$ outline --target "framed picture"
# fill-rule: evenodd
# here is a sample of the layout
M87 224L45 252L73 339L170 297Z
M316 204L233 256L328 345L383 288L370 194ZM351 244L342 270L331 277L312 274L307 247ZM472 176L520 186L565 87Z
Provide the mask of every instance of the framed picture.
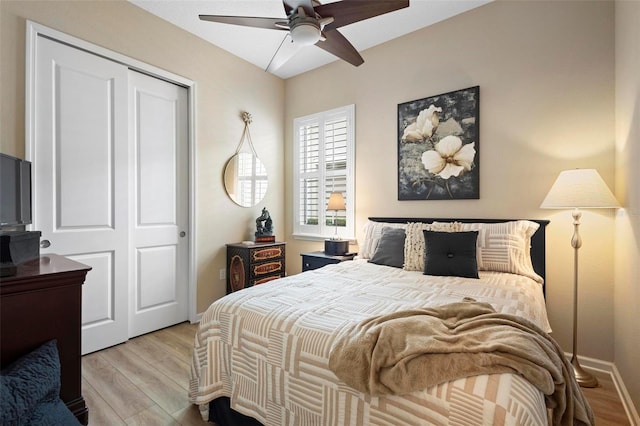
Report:
M455 91L403 103L398 105L398 200L437 200L460 199L479 199L479 86Z

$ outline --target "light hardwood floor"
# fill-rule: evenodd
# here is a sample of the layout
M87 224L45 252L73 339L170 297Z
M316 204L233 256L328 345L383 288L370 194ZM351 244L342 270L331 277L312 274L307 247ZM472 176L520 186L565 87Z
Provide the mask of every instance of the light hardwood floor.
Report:
M631 424L627 416L617 391L610 375L605 373L596 373L599 383L598 387L594 388L582 388L584 394L588 400L596 417L596 426L627 426Z
M187 398L191 351L197 325L184 323L132 339L123 344L84 356L82 362L82 391L89 408L89 426L142 425L160 426L165 425L213 425L202 420L196 407L190 404Z
M198 410L188 402L187 394L191 352L191 348L197 325L184 323L132 339L123 344L84 356L82 366L82 388L89 410L89 426L137 425L170 426L212 425L201 420ZM630 424L614 385L609 375L599 375L600 384L598 388L583 390L595 413L597 426L622 426Z

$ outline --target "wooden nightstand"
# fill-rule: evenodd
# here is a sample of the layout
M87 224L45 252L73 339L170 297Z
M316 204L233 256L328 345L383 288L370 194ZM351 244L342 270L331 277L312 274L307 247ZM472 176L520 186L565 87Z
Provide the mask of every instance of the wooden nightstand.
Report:
M276 242L274 243L257 243L250 245L246 245L241 243L233 244L227 244L227 294L248 287L264 283L285 276L285 242Z
M350 253L342 256L330 255L325 254L322 250L315 252L301 253L302 259L302 272L306 271L320 268L329 264L335 264L340 262L353 260L353 259L357 253Z

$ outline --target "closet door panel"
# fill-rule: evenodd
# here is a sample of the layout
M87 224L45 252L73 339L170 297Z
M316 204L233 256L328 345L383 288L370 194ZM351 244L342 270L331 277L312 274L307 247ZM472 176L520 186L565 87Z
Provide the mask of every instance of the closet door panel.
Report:
M130 124L130 133L134 150L135 176L132 190L133 226L134 263L135 277L130 293L131 303L129 333L131 337L169 326L188 319L188 295L187 266L189 237L186 233L188 221L188 180L187 176L188 126L187 92L185 88L132 71L130 75L130 109L132 113Z
M42 240L47 240L50 245L41 249L42 254L55 253L67 256L92 267L83 286L83 310L82 353L92 352L127 340L128 311L129 253L129 226L128 205L129 157L127 143L127 106L128 70L123 65L40 36L37 41L35 80L35 139L33 164L34 182L34 229L42 231Z

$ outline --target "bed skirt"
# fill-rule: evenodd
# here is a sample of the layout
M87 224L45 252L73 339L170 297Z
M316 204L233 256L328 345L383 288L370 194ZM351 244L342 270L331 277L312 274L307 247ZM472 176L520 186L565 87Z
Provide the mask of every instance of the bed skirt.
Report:
M230 397L221 397L214 400L209 403L209 421L214 422L219 426L263 426L260 422L250 417L244 415L230 408Z

